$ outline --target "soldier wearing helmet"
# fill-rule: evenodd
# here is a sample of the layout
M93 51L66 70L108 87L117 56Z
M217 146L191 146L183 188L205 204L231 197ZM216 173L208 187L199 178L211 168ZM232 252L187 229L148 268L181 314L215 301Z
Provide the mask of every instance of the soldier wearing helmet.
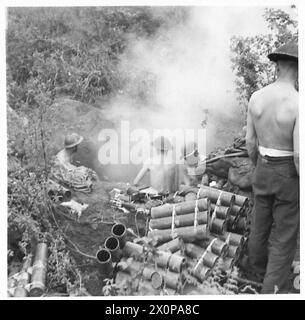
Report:
M175 192L177 188L176 187L176 173L177 175L176 167L171 157L170 151L172 150L172 144L168 138L163 136L159 136L154 140L153 145L153 156L146 160L143 164L142 168L134 180L134 184L137 186L144 177L147 172L149 172L150 182L150 186L160 193Z
M74 133L66 135L64 142L64 149L61 150L56 156L56 158L64 167L69 168L73 163L73 156L76 154L78 145L83 141L83 137L77 134L77 133Z
M249 260L249 266L253 272L253 279L264 282L261 293L275 293L276 287L279 293L287 292L286 283L296 249L297 237L299 230L299 136L298 93L295 87L298 76L298 47L296 43L290 42L280 47L268 56L270 60L276 63L277 75L277 80L273 83L254 93L250 99L248 109L246 142L249 155L256 165L253 181L254 203L252 214L251 229L248 248Z

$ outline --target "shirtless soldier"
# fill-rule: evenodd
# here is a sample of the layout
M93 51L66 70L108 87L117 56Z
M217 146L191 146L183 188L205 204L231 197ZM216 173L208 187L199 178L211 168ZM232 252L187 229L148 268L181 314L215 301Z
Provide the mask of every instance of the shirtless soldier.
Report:
M253 182L254 204L248 250L250 267L255 276L263 282L263 287L261 293L285 293L285 286L295 253L299 226L299 140L298 93L295 88L298 75L298 45L290 41L267 56L270 60L276 62L278 78L275 82L254 93L249 101L246 139L248 152L250 157L256 165Z

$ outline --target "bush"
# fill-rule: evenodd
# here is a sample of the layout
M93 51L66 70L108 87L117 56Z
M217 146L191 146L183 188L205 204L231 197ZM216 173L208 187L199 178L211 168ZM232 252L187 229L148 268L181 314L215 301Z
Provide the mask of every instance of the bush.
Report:
M285 43L290 40L298 41L298 35L297 22L293 19L285 12L281 10L269 9L265 9L264 17L270 30L270 34L264 35L258 35L250 37L234 37L231 39L232 63L232 67L236 75L236 79L237 91L239 95L239 99L242 104L247 105L247 103L253 93L258 90L274 81L275 71L274 64L271 63L267 57L268 53L272 52L277 47Z

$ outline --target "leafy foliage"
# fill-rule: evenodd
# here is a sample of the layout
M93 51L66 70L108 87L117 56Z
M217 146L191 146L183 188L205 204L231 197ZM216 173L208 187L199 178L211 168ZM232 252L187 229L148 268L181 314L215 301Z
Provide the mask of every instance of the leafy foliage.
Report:
M297 21L293 20L285 11L268 8L269 9L265 9L264 18L266 21L270 30L270 33L265 35L261 34L249 37L232 37L231 42L231 47L232 55L231 60L233 69L236 75L236 83L240 101L242 104L246 104L254 92L271 83L274 79L275 71L274 64L269 61L267 55L277 47L285 43L290 40L296 40L297 42L298 36Z
M9 8L8 13L7 48L8 82L8 94L10 106L14 109L19 108L22 103L32 103L29 87L32 81L37 78L45 83L52 94L68 94L74 99L86 102L94 102L97 96L115 94L123 87L126 82L125 76L119 69L120 57L126 47L130 37L153 37L161 27L176 23L185 18L187 10L182 8L163 9L153 10L149 7L97 7L79 8Z

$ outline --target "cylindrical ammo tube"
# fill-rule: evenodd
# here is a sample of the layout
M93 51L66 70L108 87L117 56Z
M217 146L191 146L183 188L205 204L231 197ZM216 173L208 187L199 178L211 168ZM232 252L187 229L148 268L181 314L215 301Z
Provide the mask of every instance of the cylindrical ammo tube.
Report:
M176 238L172 240L163 244L156 248L159 250L164 251L169 251L173 253L178 251L180 248L180 242L179 238Z
M185 247L185 252L189 257L194 258L198 260L198 259L202 258L203 262L203 264L209 267L210 268L214 267L215 263L217 262L218 256L212 252L204 252L207 250L193 244L186 244Z
M48 250L47 243L42 242L37 244L34 261L33 266L31 281L30 296L34 297L41 296L42 296L45 290L45 285L47 270L47 262Z
M213 203L216 203L218 199L220 194L221 194L220 199L221 205L226 206L230 206L234 203L235 197L236 196L232 193L224 191L207 186L201 186L200 193L200 198L204 198L206 197L210 199Z
M186 242L193 242L193 241L202 239L206 238L208 234L207 226L206 224L204 225L199 225L195 227L192 226L188 227L175 228L174 231L175 236L179 237L180 238ZM172 234L171 229L165 229L163 230L155 230L148 232L148 237L156 239L157 242L160 243L168 241L172 239Z
M144 247L138 244L128 241L127 241L124 246L122 250L124 256L129 257L137 257L142 255L144 251Z
M220 239L213 237L215 236L210 236L208 240L204 240L199 242L196 242L199 246L203 248L207 248L211 242L212 240L213 242L211 247L211 251L218 256L225 255L226 252L228 248L228 246L225 242Z
M206 253L203 257L203 264L210 268L213 268L214 267L216 263L219 258L220 257L211 252L206 252Z
M195 268L197 264L197 262L193 261L189 261L188 265L189 265L190 268L189 268L191 275L201 282L203 282L211 273L211 269L208 267L202 264L198 265L196 269Z
M116 237L110 236L112 237L108 237L105 241L105 248L110 251L112 263L113 262L117 262L120 261L122 254L120 247L119 241Z
M154 289L158 289L157 290L162 288L164 282L163 279L162 274L161 276L160 272L156 271L151 275L151 280L152 286Z
M243 211L243 207L238 206L238 205L235 204L231 206L230 210L230 214L233 216L238 216L242 215Z
M96 253L96 257L99 264L99 270L101 274L106 275L112 275L113 270L113 266L111 258L111 254L110 251L104 248L103 248Z
M243 246L244 242L244 236L236 233L230 232L226 232L220 237L221 239L222 240L227 241L228 238L228 241L229 245L238 246L240 247Z
M125 225L121 224L122 223L118 223L114 225L113 226L111 230L112 235L118 239L119 241L120 248L121 250L124 246L126 241L126 237L127 233Z
M229 215L230 211L230 207L222 206L217 206L216 211L216 218L223 219L227 219ZM211 203L211 207L212 211L214 211L216 206L214 203Z
M237 246L230 245L227 252L227 256L236 260L236 258L237 260L240 253L240 248L241 247Z
M243 207L247 205L249 201L249 198L244 196L238 195L236 193L235 198L234 204L239 205L237 206Z
M216 218L211 222L211 232L218 234L222 234L224 231L226 225L226 221L224 219L220 219Z
M161 206L151 208L151 218L154 219L171 216L173 211L173 207L175 206L175 211L176 215L181 215L190 213L194 213L194 212L196 205L196 200L192 200L194 201L188 201L175 204L165 204ZM199 211L203 211L207 210L207 199L199 199L197 203L197 206Z
M167 270L166 270L159 268L155 268L151 265L146 266L148 267L144 267L142 274L143 278L150 281L154 272L158 272L163 278L164 283L166 287L168 287L172 289L177 289L179 284L179 281L182 275L179 273L174 272ZM126 271L130 274L135 275L139 273L142 267L142 264L136 261L135 261L127 267Z
M172 222L172 217L170 216L168 217L153 219L151 219L149 225L151 229L167 229L171 228ZM194 225L195 213L190 213L192 214L188 214L177 216L174 219L174 223L175 227L181 227L190 226ZM197 216L197 220L198 224L206 224L207 222L207 211L203 212L198 212Z

